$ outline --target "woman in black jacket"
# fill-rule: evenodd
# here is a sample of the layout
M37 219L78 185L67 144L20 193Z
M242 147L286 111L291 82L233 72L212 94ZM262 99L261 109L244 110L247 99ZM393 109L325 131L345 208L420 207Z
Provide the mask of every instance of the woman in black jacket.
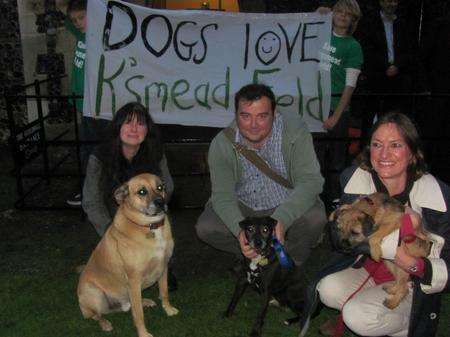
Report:
M118 207L113 196L114 190L132 177L141 173L150 173L161 176L166 186L167 195L169 200L173 190L173 181L167 166L167 161L164 154L162 141L156 125L151 118L147 109L140 103L132 102L125 105L117 111L110 125L110 136L103 144L99 145L89 157L83 189L82 206L98 234L102 237L112 220Z

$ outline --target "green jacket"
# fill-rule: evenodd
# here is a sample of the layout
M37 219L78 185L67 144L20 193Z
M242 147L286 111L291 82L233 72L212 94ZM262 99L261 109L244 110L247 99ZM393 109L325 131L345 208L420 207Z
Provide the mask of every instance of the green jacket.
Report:
M289 180L294 185L294 190L288 198L276 208L272 217L283 224L286 231L292 223L313 206L322 190L324 180L320 172L320 167L313 146L311 135L306 125L298 115L283 113L282 150ZM237 153L222 131L212 140L209 150L208 159L212 189L211 202L214 210L234 235L237 236L240 230L239 223L244 217L239 209L237 196L235 190L236 185L241 177L242 166ZM230 126L236 128L235 120Z

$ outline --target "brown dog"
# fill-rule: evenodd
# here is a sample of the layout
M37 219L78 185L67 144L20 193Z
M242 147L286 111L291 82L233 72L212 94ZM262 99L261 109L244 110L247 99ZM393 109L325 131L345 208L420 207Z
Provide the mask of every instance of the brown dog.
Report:
M381 193L375 193L368 196L360 198L350 205L344 205L330 215L330 220L335 221L337 226L339 239L343 245L349 248L354 247L368 240L371 257L378 262L381 258L381 242L383 238L401 227L401 219L404 214L405 208L401 203L385 194ZM386 285L382 288L390 295L384 302L384 305L391 309L395 308L408 293L408 286L409 274L389 260L384 260L385 265L395 277L395 283ZM406 246L410 255L414 257L424 257L428 256L432 244L427 240L420 223L412 222L417 236L413 241L405 240Z
M151 337L145 326L143 311L143 307L156 306L155 302L150 299L142 299L141 290L150 286L158 281L160 298L165 312L170 316L177 314L178 310L169 303L167 277L167 267L174 247L169 219L166 214L165 196L164 185L158 177L150 174L141 174L131 179L116 190L114 196L120 206L112 223L95 249L81 274L77 290L80 308L84 317L96 320L104 331L110 331L114 328L102 315L110 312L127 311L131 308L133 318L139 337Z

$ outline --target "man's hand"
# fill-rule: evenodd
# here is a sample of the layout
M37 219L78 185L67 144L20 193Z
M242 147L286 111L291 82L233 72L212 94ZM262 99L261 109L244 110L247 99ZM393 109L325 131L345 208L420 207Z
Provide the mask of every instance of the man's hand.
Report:
M284 225L280 222L278 221L274 229L274 233L279 242L284 245Z
M386 76L390 77L394 77L394 76L398 75L399 71L398 67L394 65L390 65L387 69L386 72Z
M242 254L246 257L246 258L251 259L255 258L258 254L256 252L248 243L244 230L241 230L239 233L238 238Z

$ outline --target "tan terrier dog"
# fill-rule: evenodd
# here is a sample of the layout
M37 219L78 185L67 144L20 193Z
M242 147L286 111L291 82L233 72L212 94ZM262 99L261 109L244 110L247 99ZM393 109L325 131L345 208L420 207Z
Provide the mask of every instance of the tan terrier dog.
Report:
M176 315L179 311L170 304L168 296L167 271L168 265L174 246L169 219L166 213L165 194L164 185L158 177L150 174L142 174L134 177L117 189L114 195L120 206L112 223L93 252L86 266L80 276L78 287L78 296L80 308L84 317L96 320L104 331L110 331L114 328L102 315L110 312L127 311L131 308L133 318L139 337L152 337L145 327L143 307L156 306L154 300L142 298L141 291L158 281L159 295L162 302L162 307L169 316Z
M350 205L343 205L330 215L330 220L335 221L341 246L350 249L364 242L368 242L372 259L378 262L381 258L382 253L381 248L381 243L384 237L385 237L401 227L401 220L406 208L398 201L382 193L375 193L370 195L360 198ZM392 262L388 260L383 260L386 266L393 275L395 279L394 283L383 286L383 288L389 295L384 302L385 306L392 309L398 306L401 301L408 293L408 289L409 273L402 269ZM413 227L415 231L416 237L410 238L403 238L409 254L413 257L427 257L430 251L431 244L419 222L413 220Z

